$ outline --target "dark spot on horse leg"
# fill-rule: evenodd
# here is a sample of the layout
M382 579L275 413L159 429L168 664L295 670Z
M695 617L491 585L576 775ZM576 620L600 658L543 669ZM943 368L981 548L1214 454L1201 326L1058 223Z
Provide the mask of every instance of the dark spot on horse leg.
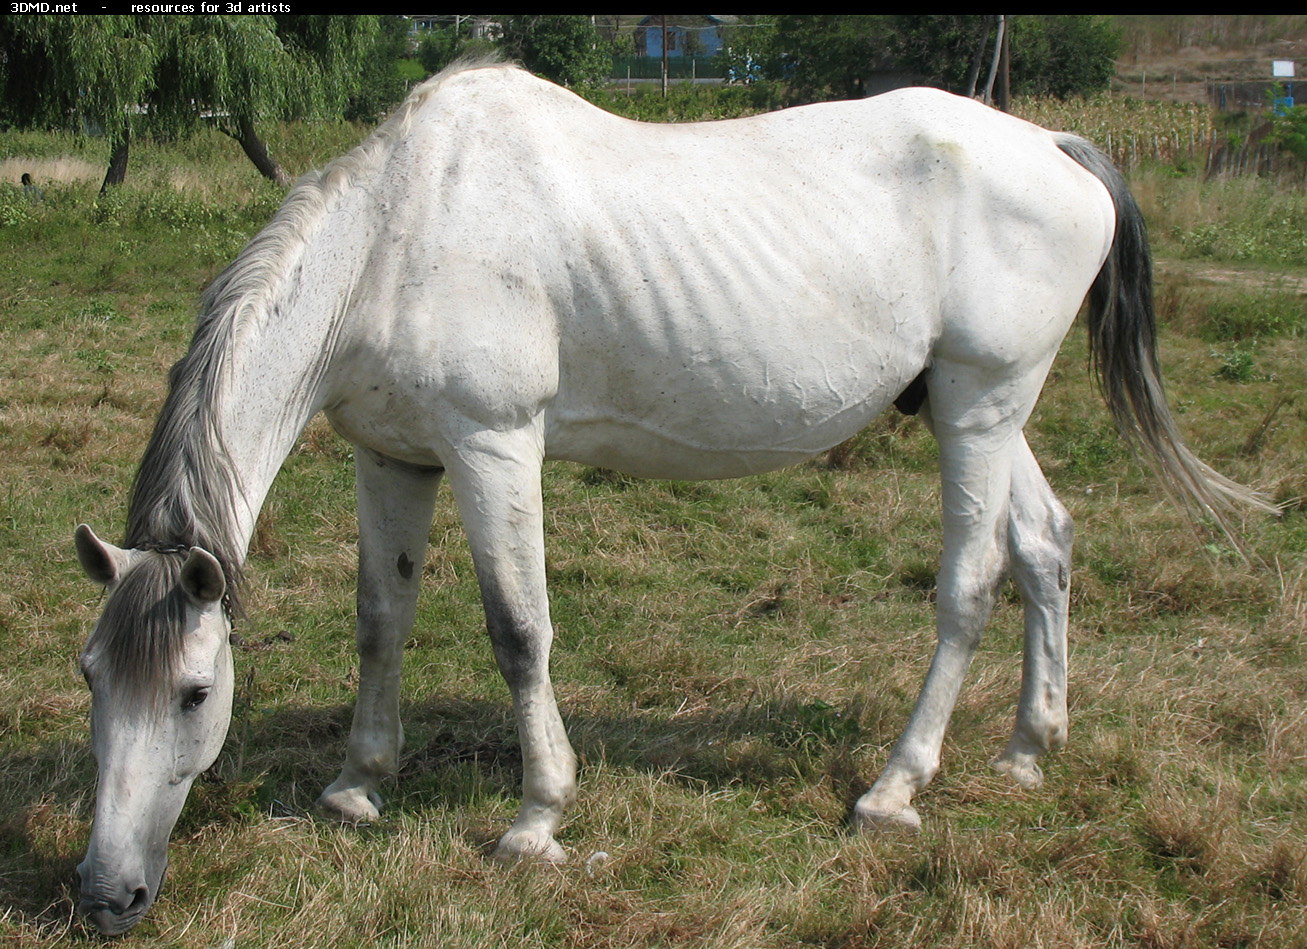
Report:
M488 631L500 670L510 687L517 687L528 673L543 666L540 634L499 593L496 588L483 590L483 604L485 608Z
M1068 586L1068 581L1066 565L1060 563L1058 566L1058 589L1065 591Z
M402 578L406 580L411 579L414 571L414 564L405 551L400 553L397 563L397 568Z

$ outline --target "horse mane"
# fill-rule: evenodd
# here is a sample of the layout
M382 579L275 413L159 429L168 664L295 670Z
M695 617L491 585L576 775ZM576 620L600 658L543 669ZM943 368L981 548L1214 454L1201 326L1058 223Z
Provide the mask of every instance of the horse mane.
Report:
M246 327L260 324L275 307L278 294L304 250L308 238L342 192L385 160L396 142L407 134L417 113L450 78L472 70L493 67L515 69L491 57L459 60L417 88L366 141L317 172L306 173L294 186L273 218L202 294L196 328L188 351L169 371L169 391L137 471L130 496L124 546L164 552L136 565L116 587L86 648L104 655L116 680L138 690L153 691L174 672L181 656L185 601L177 585L186 548L200 546L215 556L225 574L230 614L240 614L245 545L237 530L239 506L245 503L239 474L226 448L218 422L226 391L228 359L234 342Z
M156 702L163 698L162 687L171 681L179 665L187 602L179 584L183 557L160 555L149 559L128 571L115 588L84 650L84 655L100 657L106 662L109 679L130 696Z

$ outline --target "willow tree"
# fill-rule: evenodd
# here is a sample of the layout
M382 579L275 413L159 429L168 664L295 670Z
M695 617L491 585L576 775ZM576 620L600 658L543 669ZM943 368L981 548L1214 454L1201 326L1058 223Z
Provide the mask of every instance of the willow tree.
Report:
M377 16L172 15L160 16L6 17L0 20L0 119L22 127L65 127L104 132L112 151L105 186L123 181L132 135L144 132L177 136L210 121L236 141L263 175L284 184L290 179L269 153L257 130L259 124L278 119L340 116L357 86L365 63L379 35Z
M126 16L0 16L0 120L24 128L69 128L104 132L110 144L111 159L105 185L121 180L125 173L132 126L132 108L142 102L151 86L157 46L151 30L142 28L141 18Z

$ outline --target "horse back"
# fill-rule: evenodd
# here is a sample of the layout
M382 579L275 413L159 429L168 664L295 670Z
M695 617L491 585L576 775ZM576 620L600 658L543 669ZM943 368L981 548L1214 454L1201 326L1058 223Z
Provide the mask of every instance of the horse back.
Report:
M919 89L857 102L811 106L747 119L689 125L652 125L620 119L526 73L501 67L456 74L423 104L373 186L385 193L387 292L366 294L364 322L391 321L384 360L391 369L417 377L469 426L515 424L522 415L544 419L547 453L652 476L729 476L799 460L847 436L895 399L929 364L940 343L978 334L1018 339L1029 327L980 324L975 315L1002 305L986 287L996 273L1020 269L1027 284L1062 284L1067 250L1093 258L1062 238L1058 201L1084 204L1096 185L1057 150L1048 132L942 93Z

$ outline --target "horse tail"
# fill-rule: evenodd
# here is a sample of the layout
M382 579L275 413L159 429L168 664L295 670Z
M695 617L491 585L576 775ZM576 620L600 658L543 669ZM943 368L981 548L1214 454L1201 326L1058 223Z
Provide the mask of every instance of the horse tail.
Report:
M1274 513L1280 510L1264 496L1221 475L1198 458L1185 443L1167 406L1157 355L1151 253L1142 214L1123 177L1105 154L1083 139L1070 135L1057 135L1058 148L1100 180L1108 191L1116 210L1115 234L1110 251L1089 292L1089 340L1091 361L1098 385L1119 432L1132 450L1156 471L1169 492L1196 516L1210 516L1233 542L1236 537L1225 517L1243 505Z

